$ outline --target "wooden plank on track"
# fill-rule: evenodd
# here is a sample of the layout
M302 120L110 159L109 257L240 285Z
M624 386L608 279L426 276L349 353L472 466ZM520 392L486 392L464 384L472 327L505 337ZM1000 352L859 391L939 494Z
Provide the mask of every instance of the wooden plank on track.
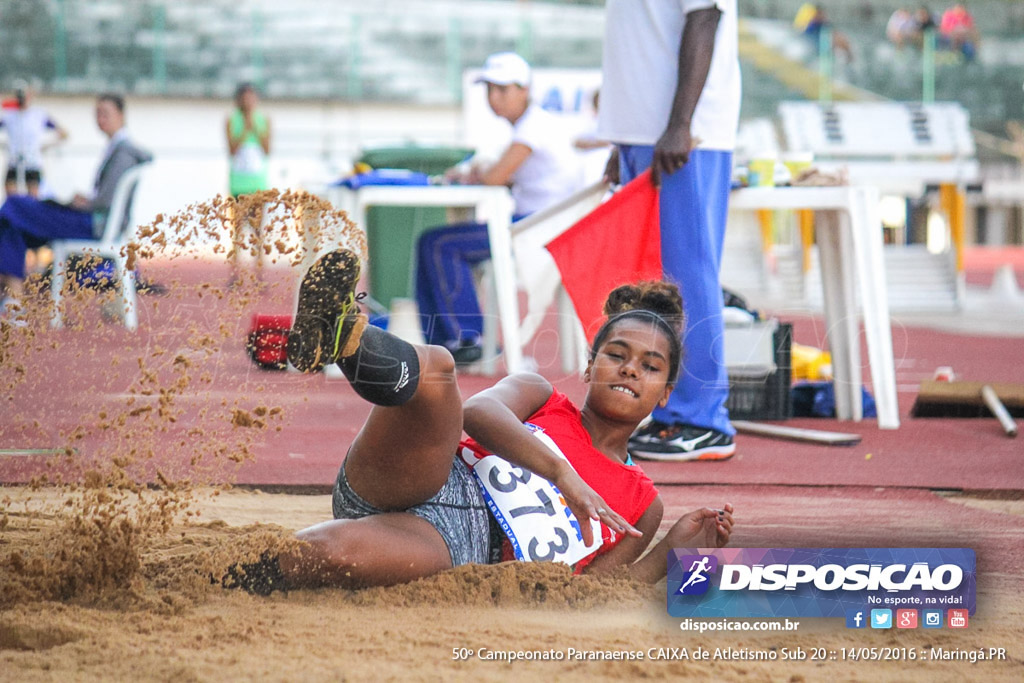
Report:
M990 413L982 396L982 387L989 386L1011 417L1024 417L1024 384L953 381L949 382L929 380L921 381L920 389L911 410L911 417L989 417Z

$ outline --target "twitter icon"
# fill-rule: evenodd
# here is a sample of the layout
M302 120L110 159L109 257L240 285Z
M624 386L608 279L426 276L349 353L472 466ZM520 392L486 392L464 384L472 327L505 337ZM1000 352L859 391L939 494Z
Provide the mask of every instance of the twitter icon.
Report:
M871 627L877 629L888 629L892 628L892 611L889 609L871 609Z

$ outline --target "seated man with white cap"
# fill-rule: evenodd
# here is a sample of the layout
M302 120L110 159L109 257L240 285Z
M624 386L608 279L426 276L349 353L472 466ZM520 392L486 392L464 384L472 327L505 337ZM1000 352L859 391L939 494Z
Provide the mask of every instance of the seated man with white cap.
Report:
M513 221L560 201L580 188L580 168L572 137L558 118L530 101L531 70L526 61L516 53L504 52L489 56L477 81L487 84L488 104L494 113L512 124L511 142L499 159L484 171L476 168L456 180L462 183L510 186L515 206ZM487 229L484 223L466 223L437 228L422 234L418 245L417 300L427 343L448 347L458 363L471 363L481 358L482 318L471 267L491 257Z

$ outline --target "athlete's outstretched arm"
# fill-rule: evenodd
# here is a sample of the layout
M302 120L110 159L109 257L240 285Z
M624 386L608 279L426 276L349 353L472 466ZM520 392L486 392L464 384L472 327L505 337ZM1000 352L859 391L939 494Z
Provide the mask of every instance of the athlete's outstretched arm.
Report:
M631 575L640 580L650 583L655 583L667 575L667 554L670 549L680 547L700 547L709 548L722 547L728 543L733 523L733 505L726 503L722 509L699 508L684 515L669 529L668 533L641 558L637 560L649 541L642 539L627 538L610 551L596 559L584 569L585 574L609 571L623 564L628 564ZM637 524L647 539L653 538L662 518L663 503L659 495L651 504Z
M640 532L606 504L603 500L574 470L569 463L548 450L522 423L544 405L551 396L553 388L547 380L537 374L523 373L506 377L494 386L475 395L466 401L463 407L463 425L465 431L485 448L518 466L523 467L554 483L565 497L568 506L579 521L589 518L601 521L616 532L639 536ZM593 539L592 525L580 523L585 543L590 544Z
M636 526L644 536L625 538L609 551L601 555L583 569L583 573L605 573L627 565L632 576L642 581L653 583L666 573L663 566L659 577L655 563L645 563L638 560L655 536L663 516L663 503L659 495L651 503L637 522ZM651 557L649 553L644 559Z

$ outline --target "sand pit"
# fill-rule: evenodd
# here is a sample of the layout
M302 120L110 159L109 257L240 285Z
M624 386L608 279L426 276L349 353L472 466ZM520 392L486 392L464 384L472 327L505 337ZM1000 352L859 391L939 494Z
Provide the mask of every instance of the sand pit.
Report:
M407 586L356 592L322 589L256 597L211 585L204 572L239 548L252 548L327 517L330 497L204 490L194 492L199 513L187 526L176 526L141 553L138 579L127 587L61 601L21 599L0 606L0 680L48 680L496 680L550 678L561 680L598 680L691 678L698 680L818 680L826 676L849 680L950 680L955 678L1019 680L1023 673L1021 573L988 579L978 598L985 607L967 632L850 632L837 620L803 620L798 633L697 635L679 631L679 620L665 616L663 586L637 586L620 577L601 580L570 577L563 567L514 564L462 568ZM966 651L999 646L1009 649L1007 661L951 662L781 661L782 651L845 648L955 648ZM32 552L59 520L37 515L65 495L54 488L34 492L20 487L2 490L10 500L0 557ZM671 652L673 648L775 652L776 661L685 661L648 658ZM643 652L643 661L592 661L572 659L572 649L585 652L612 651ZM551 652L563 660L510 662L492 659L499 651ZM1021 515L1024 503L1003 503L1004 514ZM456 647L475 652L466 661L452 660Z

